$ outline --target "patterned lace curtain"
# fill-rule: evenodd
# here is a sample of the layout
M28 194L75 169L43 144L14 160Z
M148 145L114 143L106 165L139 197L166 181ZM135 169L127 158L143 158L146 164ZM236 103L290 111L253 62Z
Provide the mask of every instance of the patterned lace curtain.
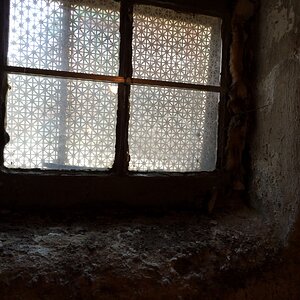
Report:
M5 150L5 166L10 167L35 168L95 168L106 169L112 166L114 158L117 99L117 85L108 83L51 77L9 74L9 82L10 88L7 101L7 131L10 136L10 141ZM13 66L52 70L110 75L117 75L119 64L119 4L113 1L95 0L73 1L33 0L11 0L10 11L10 22L8 64Z
M215 93L189 89L143 86L134 86L131 90L131 114L129 134L129 146L131 158L129 166L131 170L166 171L175 171L179 172L192 171L215 170L217 143L218 111L219 93ZM158 7L139 5L134 8L133 59L133 76L139 78L185 83L220 86L221 45L221 20L218 18L200 15L178 13L172 10Z
M111 167L115 156L117 97L117 84L85 80L15 74L8 74L10 88L7 100L7 130L11 139L5 150L5 165L12 168L107 169ZM53 70L118 76L120 35L119 32L119 3L112 0L68 0L64 1L52 0L11 0L8 62L10 66L23 67L45 70ZM141 171L190 171L211 170L215 168L217 140L218 109L219 93L208 92L189 89L148 86L131 86L130 101L129 144L130 158L129 169ZM134 9L133 22L133 77L146 79L219 86L221 53L220 19L207 16L177 13L172 10L137 4Z

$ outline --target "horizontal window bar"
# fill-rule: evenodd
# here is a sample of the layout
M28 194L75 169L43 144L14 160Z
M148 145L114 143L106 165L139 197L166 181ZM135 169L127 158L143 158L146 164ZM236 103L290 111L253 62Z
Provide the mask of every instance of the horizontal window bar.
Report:
M113 76L92 74L71 72L66 71L50 70L39 69L10 66L6 66L5 71L16 74L38 75L43 76L49 76L65 78L83 79L88 80L109 82L116 83L122 83L138 85L145 85L154 86L169 87L198 90L214 92L220 92L221 88L220 86L216 86L195 84L184 83L155 80L134 78L126 78L119 76Z
M130 84L139 85L162 86L160 87L172 87L176 88L189 89L206 91L215 92L220 92L221 88L220 86L203 85L199 84L193 84L177 82L173 82L156 80L143 79L133 78L132 79L128 78L127 78L126 83Z
M65 78L82 79L88 80L109 82L116 83L125 83L125 81L124 77L116 76L102 75L83 73L69 72L67 71L49 70L30 68L27 68L11 66L6 66L5 69L6 72L17 74L37 75L44 76L49 76Z

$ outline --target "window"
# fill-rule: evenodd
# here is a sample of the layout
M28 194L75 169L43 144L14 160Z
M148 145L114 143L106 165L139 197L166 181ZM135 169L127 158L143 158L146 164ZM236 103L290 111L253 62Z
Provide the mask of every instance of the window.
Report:
M117 85L114 81L109 82L106 76L118 76L119 62L119 47L120 37L119 33L120 5L113 1L87 1L83 4L79 1L25 0L10 0L10 11L8 65L19 68L8 74L9 87L7 106L7 131L10 136L10 141L4 152L6 167L71 169L76 168L93 168L106 169L111 168L114 161L116 124L117 116ZM106 81L93 79L91 75L103 75ZM90 74L86 80L80 74ZM48 71L60 71L52 73Z
M97 170L175 172L211 171L215 169L217 156L217 140L219 95L221 90L220 78L221 62L221 19L217 17L178 12L171 9L123 1L103 0L10 0L8 58L7 70L9 89L7 95L7 123L6 130L11 138L4 151L4 165L9 168L20 168Z
M215 170L218 105L218 93L212 92L218 89L220 83L221 23L219 18L197 15L177 13L172 10L140 5L134 7L133 16L133 59L133 77L147 79L147 85L132 86L131 91L131 117L129 123L129 147L131 159L129 163L129 169L134 170L190 171ZM155 87L151 80L157 80L164 81L160 87ZM197 85L214 86L208 91ZM189 90L184 83L196 85ZM172 87L161 87L167 83L172 82Z

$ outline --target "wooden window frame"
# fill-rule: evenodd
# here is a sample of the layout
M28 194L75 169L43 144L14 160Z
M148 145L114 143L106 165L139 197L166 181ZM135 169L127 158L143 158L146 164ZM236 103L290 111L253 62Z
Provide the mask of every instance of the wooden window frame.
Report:
M185 207L202 207L203 201L214 189L223 190L227 185L229 180L224 168L224 163L226 136L226 129L228 125L228 114L226 110L226 101L230 80L228 67L230 35L230 1L215 0L199 2L194 0L176 0L172 1L154 0L121 0L120 17L120 49L119 76L110 76L16 67L7 66L9 14L9 0L2 0L0 7L0 85L1 89L0 102L0 198L5 199L8 205L25 206L61 206L90 205L119 207L121 204L133 206ZM7 80L7 73L13 73L93 80L118 83L118 100L115 161L112 169L108 171L17 169L9 169L4 166L4 148L7 141L7 135L5 131L6 94L8 89ZM173 87L215 92L220 92L216 171L208 172L140 172L128 171L128 140L129 102L130 88L131 84L138 84L154 86ZM222 51L221 82L220 87L196 84L178 83L163 81L132 78L132 16L134 4L142 4L158 6L173 9L179 12L190 12L222 18Z

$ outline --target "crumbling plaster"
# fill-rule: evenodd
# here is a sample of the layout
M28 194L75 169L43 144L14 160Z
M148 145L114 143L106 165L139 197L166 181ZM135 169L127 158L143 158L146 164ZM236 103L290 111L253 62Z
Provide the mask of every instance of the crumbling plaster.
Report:
M282 241L286 241L296 219L298 211L300 192L300 107L299 99L300 87L300 62L299 58L300 48L300 2L296 0L261 1L259 13L255 52L256 72L254 88L255 114L256 118L250 143L251 147L252 179L250 186L251 202L254 207L263 212L265 216L273 222Z

